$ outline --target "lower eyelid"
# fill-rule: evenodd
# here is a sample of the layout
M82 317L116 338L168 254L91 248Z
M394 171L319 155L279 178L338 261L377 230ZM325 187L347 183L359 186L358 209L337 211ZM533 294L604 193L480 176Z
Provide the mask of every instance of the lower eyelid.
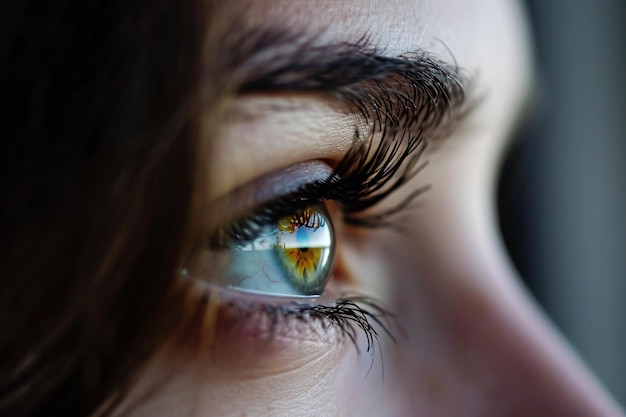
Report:
M305 317L283 300L282 305L271 304L266 301L255 300L253 296L215 296L218 292L228 293L228 291L205 287L192 289L186 299L186 309L191 316L185 329L178 338L178 343L182 343L187 351L196 351L200 354L232 365L233 361L250 364L254 361L256 367L262 363L263 367L281 360L308 360L329 350L343 350L347 344L340 328L320 318Z
M307 318L303 319L295 315L285 314L278 310L275 306L265 305L254 306L244 310L233 304L221 305L219 313L220 317L217 322L216 329L216 345L218 349L228 345L237 346L236 352L241 356L248 354L265 356L283 355L287 353L301 351L306 347L307 351L324 351L341 345L342 339L339 329L319 319Z

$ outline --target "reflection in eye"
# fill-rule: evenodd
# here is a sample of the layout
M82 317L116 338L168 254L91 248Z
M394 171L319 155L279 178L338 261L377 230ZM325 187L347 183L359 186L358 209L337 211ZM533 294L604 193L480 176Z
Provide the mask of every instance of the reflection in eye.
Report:
M257 225L254 230L254 237L250 236L244 240L232 238L220 249L210 250L207 261L211 264L209 281L224 287L249 292L296 297L321 295L330 276L334 259L335 245L334 231L328 214L322 203L301 209L297 209L290 215L272 223Z

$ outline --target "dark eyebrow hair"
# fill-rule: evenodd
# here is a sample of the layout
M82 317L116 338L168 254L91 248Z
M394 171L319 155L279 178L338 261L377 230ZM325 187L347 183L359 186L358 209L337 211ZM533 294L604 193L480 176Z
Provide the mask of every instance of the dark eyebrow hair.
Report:
M283 36L277 32L263 35L251 34L250 38L256 37L259 41L255 45L253 53L231 70L238 75L239 83L236 92L240 94L295 92L316 93L348 106L349 111L357 113L379 130L397 130L418 131L432 141L449 132L469 109L466 90L472 84L470 78L455 64L445 63L426 51L409 52L396 56L387 56L371 45L365 37L357 43L319 44L312 40Z

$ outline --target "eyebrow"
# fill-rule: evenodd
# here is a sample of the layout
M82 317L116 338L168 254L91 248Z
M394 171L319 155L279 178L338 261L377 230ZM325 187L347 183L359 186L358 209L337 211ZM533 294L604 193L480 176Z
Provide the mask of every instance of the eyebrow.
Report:
M472 82L456 63L452 64L441 61L426 51L409 52L396 56L389 56L377 50L365 37L356 43L319 44L314 40L285 35L278 32L248 34L248 38L257 42L246 42L251 54L245 55L246 48L239 48L238 62L228 70L239 80L236 92L241 95L260 93L288 93L295 92L320 94L348 108L349 112L359 114L377 130L419 132L431 140L444 136L465 116L470 108L467 91Z

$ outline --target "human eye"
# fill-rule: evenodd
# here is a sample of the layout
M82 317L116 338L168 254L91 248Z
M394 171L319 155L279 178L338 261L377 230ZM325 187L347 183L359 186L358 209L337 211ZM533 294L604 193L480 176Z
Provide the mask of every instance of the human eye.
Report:
M222 286L242 291L258 292L262 294L298 297L315 297L321 295L330 276L333 264L336 247L335 237L331 219L323 203L308 204L302 207L294 201L294 208L285 208L289 213L277 219L249 219L250 237L246 237L246 229L240 234L233 236L222 251L216 251L211 263L219 268L215 273Z
M244 211L244 215L231 215L232 219L214 229L190 258L183 272L184 277L211 294L203 297L210 300L217 292L219 300L244 311L268 311L281 322L291 318L334 325L354 342L357 338L356 329L365 331L369 351L378 335L375 325L380 325L383 331L389 333L391 315L377 299L354 290L333 266L337 249L348 228L371 229L388 226L390 218L407 206L423 189L413 190L399 203L381 211L370 210L400 187L420 170L419 159L426 147L422 138L407 136L381 138L374 146L368 141L355 139L353 146L333 168L324 161L310 161L299 163L256 179L215 204L217 212ZM237 201L243 197L247 203L242 205Z
M343 249L354 245L356 235L363 241L376 238L377 228L402 229L401 213L430 186L412 181L426 165L424 156L428 143L437 140L457 121L464 108L464 92L455 69L421 54L388 59L356 46L334 51L337 61L321 63L321 71L330 71L332 75L317 77L321 84L310 85L301 75L316 68L304 63L293 62L271 73L268 79L255 78L241 89L240 107L233 120L244 124L235 128L235 134L219 141L215 159L222 168L247 166L245 160L255 165L243 170L251 176L244 181L231 181L223 171L216 171L215 177L230 185L222 188L207 214L212 225L189 257L182 272L184 279L200 290L202 304L208 312L209 322L219 324L220 317L238 318L227 327L231 337L237 328L256 335L262 333L270 337L280 333L279 325L306 331L322 323L324 329L337 329L355 343L358 329L364 330L369 348L377 337L377 328L387 331L392 315L378 300L376 289L353 273L354 257L348 267L342 260ZM333 156L316 149L298 134L314 139L313 131L335 137L330 126L348 133L351 143ZM288 162L268 162L261 156L250 154L236 144L247 143L261 154ZM345 115L335 124L328 122L327 113L316 111L320 106L334 115ZM357 69L371 64L374 56L386 64L372 72L371 68ZM349 75L344 86L337 79L337 64ZM301 143L307 157L298 156L301 148L293 147L293 143ZM307 120L310 127L299 129L297 120ZM255 137L272 139L253 141L246 137L255 131ZM267 125L281 128L266 132ZM281 112L295 116L280 118ZM327 61L326 50L319 58ZM319 119L327 122L320 127Z
M334 170L321 161L298 164L255 181L239 190L239 196L254 192L258 195L267 196L283 181L290 185L282 187L282 194L271 196L270 200L249 209L251 213L235 220L211 233L199 254L190 262L184 273L219 288L264 295L297 298L315 298L321 296L332 274L336 248L338 243L328 206L332 205L341 222L358 227L373 228L385 226L389 216L403 208L422 191L412 193L399 205L381 213L364 215L365 211L393 192L419 168L416 163L424 148L424 141L408 137L382 140L375 149L364 143L357 143Z
M200 260L201 264L193 266L186 273L204 278L216 287L263 295L299 298L312 298L321 296L331 274L337 244L331 218L323 202L302 200L304 201L287 201L271 203L255 213L227 227L209 240L209 244Z

